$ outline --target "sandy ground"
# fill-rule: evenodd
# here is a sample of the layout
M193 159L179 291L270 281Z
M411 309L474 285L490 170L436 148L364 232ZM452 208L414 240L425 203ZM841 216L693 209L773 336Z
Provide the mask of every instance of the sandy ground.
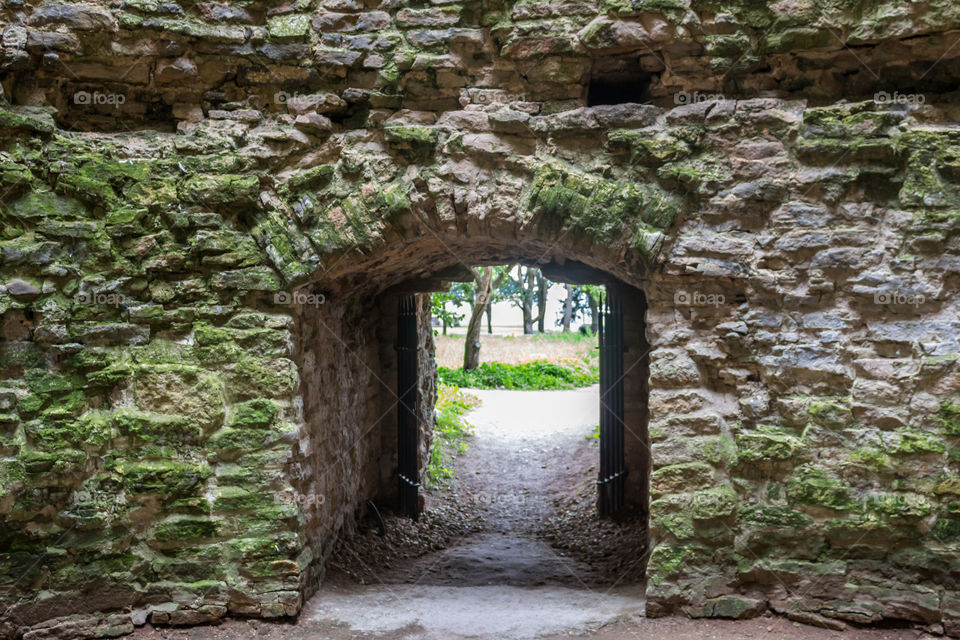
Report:
M924 637L913 629L827 631L768 616L750 621L690 620L684 618L644 619L643 587L610 570L619 566L562 552L548 542L558 534L543 535L560 505L569 504L570 496L589 488L596 442L586 438L597 422L597 387L572 391L477 391L483 404L467 416L476 429L467 453L456 461L456 485L448 492L429 497L427 521L432 503L441 516L457 496L471 495L470 509L479 515L469 533L426 552L399 558L365 551L361 543L353 572L334 572L304 608L296 622L277 622L230 620L221 626L186 629L154 629L148 625L136 633L137 640L164 638L171 640L223 640L247 638L278 640L461 640L556 640L580 637L596 640L669 640L766 638L872 640ZM608 536L585 511L581 535ZM640 557L619 560L633 565ZM400 521L387 524L399 529Z
M481 343L480 358L481 362L500 362L510 364L515 364L539 360L545 360L553 362L572 360L579 362L592 353L597 340L569 341L550 336L537 334L530 336L519 335L511 336L489 335L484 332L480 336ZM464 336L451 335L445 336L435 336L437 365L454 368L460 368L463 362Z

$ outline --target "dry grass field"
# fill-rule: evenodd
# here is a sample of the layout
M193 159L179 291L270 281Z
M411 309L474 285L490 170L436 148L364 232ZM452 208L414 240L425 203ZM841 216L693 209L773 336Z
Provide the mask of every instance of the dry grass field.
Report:
M509 364L517 364L534 361L548 361L552 362L575 361L581 362L588 356L596 357L597 338L584 336L577 333L565 334L557 333L527 335L503 336L481 334L480 362L499 362ZM464 336L460 335L440 336L435 337L437 346L436 353L438 366L457 368L462 365Z

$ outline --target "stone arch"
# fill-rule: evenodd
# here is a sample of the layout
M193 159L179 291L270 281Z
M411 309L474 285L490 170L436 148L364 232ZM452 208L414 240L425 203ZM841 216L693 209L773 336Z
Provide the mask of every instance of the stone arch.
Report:
M625 241L620 244L603 244L568 227L579 222L564 215L564 207L538 211L527 210L536 190L527 187L507 203L509 213L490 220L468 214L471 226L469 231L452 224L436 226L437 218L408 211L393 231L391 240L366 252L336 256L329 271L320 268L291 294L304 300L323 298L322 305L300 305L294 312L293 335L304 404L304 424L301 437L308 468L320 469L330 460L342 466L340 477L355 479L343 495L330 494L336 505L324 504L324 518L337 524L324 526L314 542L323 548L329 535L345 524L368 497L390 497L395 481L395 355L392 350L397 292L414 281L419 292L440 284L447 277L461 277L468 266L513 263L535 264L569 273L571 277L601 277L629 291L627 313L632 325L626 332L633 344L626 356L633 365L627 377L627 387L646 392L645 288L652 268L649 257ZM637 468L628 490L635 493L628 502L635 508L646 509L649 450L646 440L646 403L628 411L628 462ZM353 391L352 406L330 402L330 398L309 389L324 389L323 376L313 376L311 368L330 371L335 362L338 373L350 380L336 385L340 390L362 380ZM427 410L433 406L436 381L432 361L432 327L421 323L421 336L425 346L421 367L429 372L420 383ZM329 432L328 423L340 424L344 415L349 426L333 439L344 443L318 452L309 442ZM300 491L308 495L322 493L324 484L304 476ZM420 418L428 436L433 417L425 411ZM422 311L428 317L429 303L424 296ZM579 195L571 188L569 198ZM591 191L583 199L589 204Z

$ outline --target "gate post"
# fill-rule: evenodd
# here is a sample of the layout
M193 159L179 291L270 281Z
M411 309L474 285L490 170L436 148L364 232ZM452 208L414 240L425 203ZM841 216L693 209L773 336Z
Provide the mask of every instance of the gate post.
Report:
M418 461L419 435L417 408L419 384L418 373L418 333L417 304L415 295L403 295L399 297L397 342L398 398L398 487L400 511L416 521L419 515L418 477L419 469Z

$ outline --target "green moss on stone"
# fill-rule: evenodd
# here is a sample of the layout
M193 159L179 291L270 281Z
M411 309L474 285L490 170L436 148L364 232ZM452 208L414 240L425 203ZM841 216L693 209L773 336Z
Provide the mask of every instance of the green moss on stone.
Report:
M708 520L728 517L734 514L739 500L736 493L730 486L720 486L715 488L697 492L692 495L690 513L694 520Z
M49 112L41 109L26 107L21 107L13 109L0 107L0 128L12 130L32 131L41 134L52 134L55 130L55 125Z
M687 568L692 569L710 556L711 551L699 545L691 543L679 543L677 544L661 544L656 546L651 553L648 567L651 577L655 576L659 579L667 578L682 573Z
M960 436L960 402L950 401L944 401L941 404L937 413L937 418L943 426L943 431L946 435L955 436Z
M141 411L136 409L125 408L117 411L110 416L111 422L117 427L121 434L143 441L150 442L173 444L195 444L199 442L202 436L202 428L189 416L162 414Z
M227 373L227 380L232 395L242 400L260 397L273 398L280 398L289 396L295 388L297 383L297 373L291 361L283 359L279 360L259 360L249 357L236 362L232 371Z
M272 424L278 413L278 409L275 403L266 399L256 399L241 403L233 407L229 421L229 427L244 429L266 427Z
M807 413L819 423L825 426L838 426L844 424L849 417L850 412L849 399L841 397L821 397L816 399L812 399L807 406Z
M116 434L105 413L100 412L88 412L75 419L61 422L49 423L42 421L27 422L24 429L38 448L50 451L88 446L93 447L99 447L110 441Z
M302 171L298 172L290 176L285 185L288 193L295 193L302 190L309 189L314 189L322 186L329 182L335 173L335 165L321 165Z
M123 488L135 494L159 494L175 496L193 495L201 491L206 480L211 474L210 468L205 464L196 464L174 460L150 460L136 461L121 459L112 460L109 466L118 476Z
M281 40L296 39L305 38L310 32L310 16L306 14L287 14L269 18L267 27L270 37Z
M231 452L236 451L251 451L260 449L276 441L279 436L276 432L268 429L238 429L226 427L217 431L209 440L209 445L212 449Z
M266 491L254 492L238 487L226 486L217 488L214 493L214 499L213 510L218 513L257 510L272 510L275 504L271 494Z
M526 204L529 210L561 225L585 234L599 242L612 242L625 237L636 240L638 228L651 231L650 227L661 229L668 227L679 213L679 204L673 197L653 187L612 181L554 165L544 165L537 172Z
M894 518L922 518L933 512L933 505L927 497L918 494L896 493L882 493L868 496L865 502L865 509L869 512L875 513L882 516Z
M71 374L63 374L35 369L26 372L24 376L27 386L32 392L38 395L65 393L84 387L84 380L82 376Z
M798 460L803 457L807 449L806 445L798 438L782 430L771 428L762 428L756 432L740 434L736 436L737 451L740 464L763 462L780 462L788 460Z
M752 524L765 526L795 528L803 528L812 525L815 520L806 514L787 507L770 506L766 507L760 506L755 506L740 510L739 519Z
M708 487L714 482L714 469L710 465L700 462L688 462L662 467L654 471L651 475L651 488L658 493L670 493L693 490Z
M946 452L946 445L943 440L922 430L907 427L898 429L897 433L898 439L887 449L891 455L909 455L940 454Z
M865 447L852 452L846 457L850 462L859 467L878 473L890 473L893 469L890 458L884 451L870 447Z
M224 409L222 383L217 377L189 365L158 364L137 366L133 387L137 406L143 410L154 413L190 416L196 423L207 429L219 425L222 420Z
M226 544L231 554L243 560L259 559L272 557L277 558L285 558L300 551L300 543L299 536L292 532L282 532L273 536L234 539Z
M79 201L73 198L66 197L47 191L39 191L26 194L22 197L9 203L7 211L10 215L16 218L26 220L36 220L77 219L87 217L88 213L86 207Z
M414 159L424 159L433 153L439 138L439 133L437 129L431 127L411 126L387 126L384 130L386 143L393 149L409 156Z
M259 181L256 176L228 175L197 175L187 179L180 187L178 196L187 202L207 205L213 207L249 206L256 202L259 194Z
M42 349L34 342L0 342L0 369L6 367L45 368L46 364L44 353Z
M939 542L944 543L953 543L960 540L960 518L946 517L944 518L938 518L931 530L930 534Z
M794 471L788 479L786 487L786 494L791 503L799 505L821 507L838 511L856 510L857 505L851 498L850 489L838 480L829 476L825 470L808 465L804 465Z
M156 524L153 529L154 539L160 542L178 542L217 537L220 532L220 524L217 520L184 516L174 516Z

